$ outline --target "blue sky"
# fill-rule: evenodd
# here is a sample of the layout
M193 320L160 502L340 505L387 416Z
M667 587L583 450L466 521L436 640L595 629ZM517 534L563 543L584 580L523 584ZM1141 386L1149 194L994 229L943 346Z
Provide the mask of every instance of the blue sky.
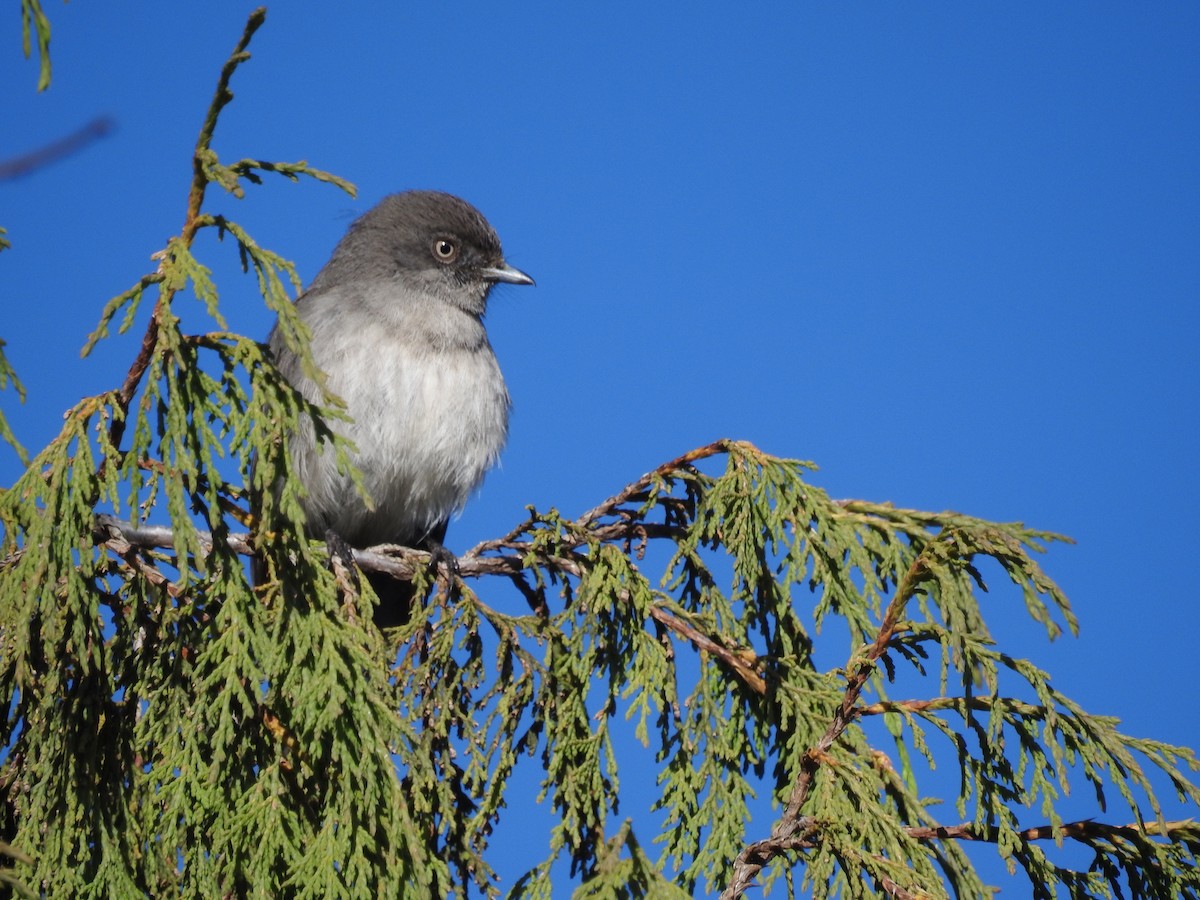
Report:
M1005 647L1055 673L1055 685L1089 710L1119 715L1127 731L1200 748L1200 707L1194 674L1196 511L1200 504L1196 301L1200 293L1200 6L1181 3L636 4L374 5L335 15L327 3L275 4L241 71L214 145L223 158L306 159L359 185L358 201L320 184L267 183L242 201L211 196L217 208L312 278L349 222L386 193L417 186L452 191L479 205L499 231L510 262L537 277L538 288L495 292L488 326L516 405L504 463L449 533L457 549L509 529L529 503L579 514L659 462L720 436L748 439L770 452L817 461L816 482L834 494L1025 522L1075 537L1045 561L1082 618L1082 636L1049 645L1008 597L989 620ZM217 75L252 5L233 3L142 8L50 3L55 71L49 92L35 94L36 65L21 58L15 14L0 39L0 77L5 85L0 160L31 150L105 114L117 123L112 135L54 166L0 185L0 220L15 247L0 256L1 338L30 395L24 408L0 397L21 440L34 450L58 430L61 412L82 395L118 385L135 353L140 328L81 362L77 353L106 299L131 285L182 222L192 146ZM272 323L230 247L206 247L232 327L264 338ZM9 484L18 472L11 454L0 453L0 477Z

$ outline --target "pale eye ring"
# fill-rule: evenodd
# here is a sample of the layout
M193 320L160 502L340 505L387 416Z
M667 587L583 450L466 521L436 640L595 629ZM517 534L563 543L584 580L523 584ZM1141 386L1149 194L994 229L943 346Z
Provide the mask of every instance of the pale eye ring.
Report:
M457 241L450 237L442 236L434 239L432 246L432 251L436 260L442 263L448 264L453 262L459 256L459 245Z

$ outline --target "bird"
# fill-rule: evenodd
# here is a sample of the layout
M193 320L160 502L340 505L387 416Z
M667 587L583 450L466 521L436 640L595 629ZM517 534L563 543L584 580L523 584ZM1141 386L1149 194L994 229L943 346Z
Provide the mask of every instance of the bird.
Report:
M352 224L312 283L296 300L296 312L309 329L312 359L326 377L326 388L344 401L349 420L329 420L328 427L354 443L352 458L372 503L367 505L328 447L321 452L310 422L290 437L292 473L306 489L302 501L308 535L359 549L386 543L427 550L436 562L455 559L442 545L448 526L498 460L507 437L511 399L483 322L495 284L534 285L534 278L506 263L496 231L476 208L460 198L440 191L412 190L387 196ZM414 596L412 585L382 573L365 573L380 601L375 613L375 622L383 627L407 622ZM286 344L278 321L267 341L279 372L310 402L321 402L321 387L304 373L300 357Z

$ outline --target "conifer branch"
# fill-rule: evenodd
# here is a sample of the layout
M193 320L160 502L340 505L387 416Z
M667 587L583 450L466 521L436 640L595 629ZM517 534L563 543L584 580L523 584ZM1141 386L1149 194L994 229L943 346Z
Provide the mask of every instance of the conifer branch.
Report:
M850 676L841 700L825 733L804 755L784 811L775 825L769 838L752 843L740 852L734 862L730 881L721 895L722 900L734 900L742 895L763 868L776 857L797 847L816 826L815 819L800 815L818 770L828 756L828 752L856 716L855 705L875 667L875 663L885 652L896 631L904 608L928 575L927 557L923 552L913 561L887 607L874 640L868 647Z
M757 658L750 649L732 649L673 614L659 603L649 607L649 616L661 626L716 659L756 694L766 695L767 683L756 669ZM107 514L96 515L96 539L124 557L131 547L170 549L176 546L174 530L164 526L136 526ZM372 548L353 550L354 562L363 571L385 573L404 580L411 580L418 568L428 565L433 560L429 552L393 545L382 545ZM522 554L482 556L479 546L458 559L459 577L479 577L489 575L516 576L524 566ZM558 556L544 558L545 562L578 576L583 575L585 560ZM229 534L224 539L229 549L240 555L254 556L249 534ZM610 526L597 529L595 537L600 540L616 540L628 535L631 527ZM140 558L134 565L157 584L167 582L166 577ZM206 553L211 553L213 540L211 532L197 530L194 536ZM503 542L488 542L489 549L505 546L514 551L527 550L508 535ZM670 529L651 529L647 532L660 536ZM665 471L677 460L654 471ZM0 562L0 566L10 563L11 559Z
M5 341L0 337L0 390L5 389L11 384L21 402L24 402L26 394L24 386L9 363L4 353ZM12 447L23 465L28 465L28 456L26 451L14 434L2 410L0 410L0 441L7 443Z
M235 97L229 87L230 81L238 66L250 58L246 50L253 35L266 20L266 7L259 7L250 14L240 39L222 68L212 102L209 107L198 136L193 161L193 179L189 196L183 234L188 238L194 235L194 223L200 213L209 180L205 165L210 159L212 139L221 110Z
M586 512L576 520L576 524L585 527L595 520L615 513L618 508L628 502L656 481L674 474L696 462L717 455L729 452L733 445L744 446L743 442L721 439L693 450L660 465L632 483L599 505Z
M712 655L753 691L764 696L767 692L767 684L755 667L756 658L753 652L749 650L741 651L729 649L718 641L673 615L660 605L652 605L649 611L654 621L691 643L699 650Z
M148 525L136 526L108 514L96 515L96 540L120 555L156 584L170 583L168 578L144 560L129 558L130 548L171 549L176 546L175 532L169 527ZM765 681L755 668L756 659L752 651L731 649L674 615L661 605L652 605L648 613L654 621L702 651L712 655L756 693L765 694L767 689ZM380 545L374 548L353 549L354 562L362 571L385 573L404 580L411 580L418 568L428 566L433 557L426 551L392 545ZM459 577L479 577L489 575L516 576L523 567L522 556L515 554L504 556L482 556L474 551L458 558ZM229 549L240 555L254 556L249 534L231 533L223 538ZM560 556L545 559L550 563L577 576L583 573L583 561ZM211 553L213 544L212 532L197 530L194 536L206 553ZM20 554L15 554L0 562L0 568L10 565Z
M63 432L0 498L0 684L10 715L0 720L0 824L15 843L37 847L32 878L46 896L207 895L440 896L498 893L487 853L522 759L541 760L540 796L554 809L549 856L515 883L513 895L551 896L566 856L588 895L687 896L725 880L731 898L797 851L815 897L861 893L855 881L900 898L987 893L960 843L991 843L1037 885L1060 883L1075 893L1128 881L1135 897L1194 894L1199 831L1191 821L1167 821L1146 773L1169 779L1184 802L1200 802L1183 769L1200 767L1191 751L1119 734L1114 719L1088 715L1049 686L1047 674L992 647L978 593L987 589L973 559L993 558L1023 594L1027 610L1052 636L1075 621L1066 598L1030 557L1060 536L962 515L830 497L803 477L812 464L773 457L742 441L718 440L655 467L576 519L534 510L505 536L476 545L388 640L360 622L354 567L307 538L289 440L309 425L342 465L354 470L348 445L328 425L345 410L331 394L314 401L288 384L261 343L226 332L211 271L191 250L202 227L232 237L283 337L315 382L322 383L288 288L301 289L295 266L205 203L210 183L239 197L268 174L354 186L305 162L221 161L211 144L233 77L265 12L256 9L224 66L196 142L183 227L155 257L158 269L106 304L85 353L122 311L121 333L132 326L147 288L159 289L144 337L120 389L83 400L68 414ZM614 828L621 780L611 723L623 712L659 762L662 861L647 859L628 821ZM926 732L951 738L962 778L957 825L940 825L917 787L909 749L934 763ZM1076 765L1103 805L1110 784L1132 808L1133 825L1059 821L1057 802ZM428 586L430 554L386 545L350 553L357 568ZM921 675L940 652L941 694L960 675L965 696L888 701L884 682L907 662ZM775 770L784 811L767 840L745 845L750 802ZM512 581L533 614L509 614L483 603L462 579L489 575ZM812 638L832 618L859 648L843 669L818 670ZM1094 849L1090 872L1057 868L1037 843L1071 839ZM188 287L223 331L186 335L173 301ZM900 753L895 769L858 723L882 715ZM652 541L669 549L659 582L642 568ZM1014 807L1040 803L1047 824L1019 829ZM1001 695L1000 675L1022 680L1036 704ZM243 561L255 553L267 574L251 589ZM165 509L171 528L138 524ZM678 664L689 645L702 664ZM101 503L129 518L95 514Z
M208 183L205 163L211 153L210 145L220 112L234 97L228 86L233 73L239 65L249 59L246 49L252 36L265 21L266 7L260 7L251 13L240 39L222 69L216 90L199 134L193 159L193 179L188 196L184 226L177 241L185 250L190 248L201 225L198 221ZM109 443L118 449L125 430L128 410L139 385L156 354L163 317L180 285L167 282L160 287L160 292L137 355L115 397L115 404L119 413L113 417L109 430ZM165 252L159 255L160 265L156 276L162 276L168 262Z

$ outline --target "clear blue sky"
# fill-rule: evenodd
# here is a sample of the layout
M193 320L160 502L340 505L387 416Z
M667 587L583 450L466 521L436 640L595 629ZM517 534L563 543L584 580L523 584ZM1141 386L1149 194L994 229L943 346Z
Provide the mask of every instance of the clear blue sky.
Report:
M449 534L457 549L510 528L526 503L580 513L659 462L720 436L749 439L770 452L815 460L830 493L1025 522L1076 537L1045 561L1082 618L1082 637L1048 644L1009 596L995 605L990 624L1012 654L1031 657L1088 710L1119 715L1127 731L1200 748L1200 701L1196 685L1198 438L1197 303L1200 281L1200 6L1188 3L796 4L383 4L335 14L328 2L274 4L214 142L222 158L305 159L357 183L357 202L324 185L269 183L240 202L212 195L218 209L313 276L351 219L387 193L416 186L451 190L481 207L500 233L510 261L538 278L538 288L496 292L488 324L516 405L505 461ZM0 36L1 159L34 149L103 114L116 120L115 133L65 161L0 186L0 219L15 248L0 255L1 337L30 394L23 409L2 398L20 438L34 450L58 430L61 412L82 395L120 384L141 329L81 362L77 353L106 299L131 284L182 222L192 146L220 66L240 34L250 3L165 5L143 8L50 3L55 71L49 92L35 94L36 64L22 60L15 9ZM206 247L233 328L264 337L272 322L229 247ZM17 463L1 452L0 477L10 484Z

